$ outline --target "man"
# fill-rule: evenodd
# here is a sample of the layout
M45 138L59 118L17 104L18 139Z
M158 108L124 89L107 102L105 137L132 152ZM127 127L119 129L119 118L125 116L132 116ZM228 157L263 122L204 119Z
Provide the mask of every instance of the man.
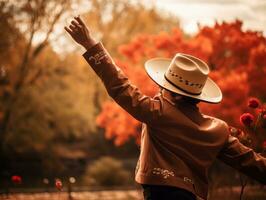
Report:
M161 88L160 92L153 98L144 95L135 87L115 64L110 56L101 43L95 41L84 23L78 16L71 21L71 26L64 28L75 41L84 47L87 51L83 56L103 82L110 96L123 108L134 117L143 123L141 142L141 151L136 170L135 180L144 187L144 199L149 200L184 200L207 199L208 189L208 171L214 160L218 158L227 164L266 185L266 159L249 148L240 143L238 139L230 135L231 128L222 120L200 113L196 103L203 101L209 103L219 103L222 98L222 94L218 86L208 77L209 69L206 63L199 59L190 55L179 53L172 59L156 58L149 60L145 63L145 68L148 74Z

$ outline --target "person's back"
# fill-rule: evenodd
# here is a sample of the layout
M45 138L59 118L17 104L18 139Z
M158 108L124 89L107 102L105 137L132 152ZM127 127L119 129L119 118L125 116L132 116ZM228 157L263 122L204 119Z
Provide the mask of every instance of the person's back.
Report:
M219 88L208 76L209 70L206 63L190 55L178 53L173 59L158 58L149 60L145 64L145 68L148 74L162 89L160 93L153 98L144 95L135 87L115 64L101 43L97 43L90 35L88 30L80 18L76 17L71 23L70 28L65 28L75 41L85 47L87 51L83 56L103 82L109 95L123 108L135 118L143 123L141 142L141 151L139 161L136 168L135 180L143 186L145 200L172 200L176 199L185 200L200 198L207 199L208 185L208 170L216 157L220 160L266 185L266 159L249 148L240 143L238 139L230 135L231 128L223 120L201 114L196 104L200 101L212 103L219 103L223 97Z
M161 110L151 123L143 124L141 146L141 155L136 170L136 181L142 184L170 185L186 189L203 197L207 196L208 182L208 170L227 139L228 135L227 127L225 123L218 119L201 114L197 106L182 100L176 101L168 91L165 91L156 97L161 105Z

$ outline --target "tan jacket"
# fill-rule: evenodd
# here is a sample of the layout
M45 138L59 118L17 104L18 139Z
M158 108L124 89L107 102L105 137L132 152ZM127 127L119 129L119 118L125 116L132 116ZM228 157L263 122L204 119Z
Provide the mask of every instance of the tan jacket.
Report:
M137 183L146 184L168 185L183 188L192 192L199 198L207 199L208 189L208 171L214 160L218 158L227 164L266 185L266 159L240 143L238 139L230 135L229 126L223 121L216 118L201 114L198 108L185 102L176 103L171 99L171 95L160 93L153 98L146 96L140 92L138 88L131 84L120 68L117 67L101 43L98 43L90 49L83 55L93 69L103 82L109 94L118 104L135 118L143 123L141 139L141 152L137 166L135 179Z

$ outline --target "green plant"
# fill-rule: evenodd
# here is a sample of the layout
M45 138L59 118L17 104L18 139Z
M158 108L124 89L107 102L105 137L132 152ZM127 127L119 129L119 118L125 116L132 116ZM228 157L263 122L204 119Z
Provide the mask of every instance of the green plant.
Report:
M97 160L93 163L87 167L85 174L84 180L86 184L98 186L109 186L124 185L129 183L130 181L130 173L126 170L124 168L122 162L118 160L111 157L105 156Z

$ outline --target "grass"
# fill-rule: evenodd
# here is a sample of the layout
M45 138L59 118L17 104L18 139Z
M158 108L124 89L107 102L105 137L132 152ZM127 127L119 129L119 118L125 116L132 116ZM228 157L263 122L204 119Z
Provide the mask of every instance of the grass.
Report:
M72 192L72 198L69 197L67 192L35 193L19 193L11 195L10 194L8 198L2 195L0 196L0 200L40 200L143 200L142 194L142 190L115 190L111 191L96 191ZM234 187L230 188L220 188L215 190L212 194L208 200L239 200L240 187ZM245 189L244 196L243 200L266 200L266 187L249 187Z

